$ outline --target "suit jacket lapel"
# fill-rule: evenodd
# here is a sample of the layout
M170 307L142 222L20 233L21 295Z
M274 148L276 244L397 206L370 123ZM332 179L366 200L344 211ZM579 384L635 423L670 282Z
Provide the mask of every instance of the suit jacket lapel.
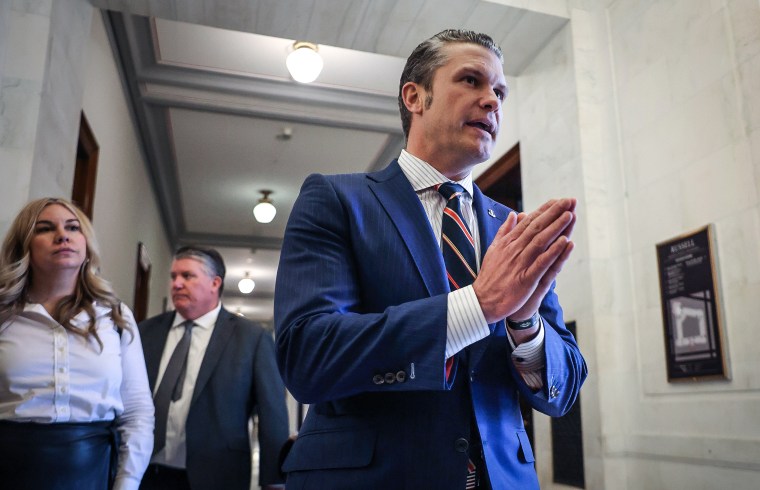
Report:
M203 359L201 365L193 392L191 404L194 403L210 378L220 358L236 327L233 315L221 308Z
M175 314L167 314L161 321L145 330L143 341L143 348L150 389L153 391L155 387L161 360L167 337L173 322Z
M418 197L395 159L387 168L380 172L368 175L370 182L370 188L379 201L398 231L416 266L431 296L449 292L442 256L428 219Z
M483 194L478 187L473 185L473 209L477 215L481 245L481 260L493 240L501 225L505 222L508 215L509 209L505 208Z

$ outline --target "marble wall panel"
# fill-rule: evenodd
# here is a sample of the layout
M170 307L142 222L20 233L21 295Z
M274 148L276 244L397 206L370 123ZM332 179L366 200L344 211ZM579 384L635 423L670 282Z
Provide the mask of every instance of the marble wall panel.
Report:
M739 89L739 98L743 111L743 123L745 134L748 134L760 129L760 90L757 88L760 87L760 55L756 55L741 63L738 67Z
M31 149L35 138L38 112L40 103L41 82L36 80L28 80L11 77L3 77L0 87L0 147L12 149Z
M686 228L697 228L707 223L742 211L758 203L757 189L753 177L753 167L749 155L749 148L747 142L726 146L692 163L679 179L679 184L681 191L683 219Z
M760 24L760 9L756 0L728 0L727 5L728 24L733 40L735 56L736 61L740 64L760 54L760 30L758 27Z
M104 26L101 14L93 17L91 37L88 41L86 74L87 82L84 91L82 106L100 147L97 186L95 192L93 223L100 242L104 275L112 281L115 291L128 305L133 306L135 257L138 242L142 242L147 248L152 264L148 315L161 313L163 298L167 297L171 251L161 220L159 209L142 156L138 137L130 116L127 100Z
M28 164L31 160L31 150L6 147L0 146L0 194L4 202L0 209L0 236L4 236L10 224L27 199L29 191L31 168Z
M689 99L706 89L717 80L721 79L727 74L731 73L733 68L732 43L728 32L725 11L721 10L700 22L692 24L686 31L684 36L673 55L668 57L668 72L673 95L673 102L676 104Z
M78 0L58 0L52 7L49 40L49 50L45 71L36 136L30 197L53 196L70 196L72 186L84 80L84 62L93 8L89 3Z
M7 22L7 31L4 35L5 46L12 47L12 49L6 49L3 70L3 76L18 78L26 80L43 80L48 45L46 41L49 35L50 21L49 16L33 13L22 12L11 10Z
M650 250L655 244L691 230L685 229L682 219L682 207L681 188L672 181L665 179L660 179L646 187L629 192L629 229L632 251L645 250Z
M49 16L51 12L53 0L12 0L12 9L19 12Z
M667 60L660 59L641 71L638 75L620 85L619 93L621 130L626 134L640 131L664 114L672 104L674 88L671 87Z

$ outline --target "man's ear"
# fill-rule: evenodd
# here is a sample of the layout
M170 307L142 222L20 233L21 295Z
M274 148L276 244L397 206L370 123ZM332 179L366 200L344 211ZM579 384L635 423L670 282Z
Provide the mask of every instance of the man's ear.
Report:
M212 286L218 291L221 286L223 281L222 280L220 276L215 276L212 282Z
M424 103L424 89L418 84L414 82L406 82L401 90L402 99L407 109L414 114L420 114L422 111Z

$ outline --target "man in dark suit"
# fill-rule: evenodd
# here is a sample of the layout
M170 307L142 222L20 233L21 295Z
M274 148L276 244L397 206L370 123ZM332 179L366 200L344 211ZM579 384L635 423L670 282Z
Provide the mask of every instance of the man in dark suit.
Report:
M220 300L225 273L224 261L216 250L198 247L183 247L176 252L171 269L171 295L176 312L169 312L143 321L139 325L150 383L156 407L156 425L154 454L140 488L149 490L186 489L198 490L229 489L250 490L252 456L248 424L254 414L258 415L258 438L260 449L259 482L263 488L283 488L278 463L280 449L288 437L288 422L284 387L275 363L273 339L261 326L231 313L222 307Z
M544 414L561 417L573 405L588 371L573 336L565 327L553 283L574 246L569 240L575 220L575 199L551 200L530 214L518 214L484 196L472 182L471 168L489 157L501 120L501 106L507 91L500 50L488 36L467 31L444 31L418 46L408 60L400 81L399 103L408 144L397 160L378 173L329 176L313 175L306 179L288 222L277 278L275 305L277 359L287 387L299 401L311 404L300 432L284 464L289 489L538 489L533 454L521 420L518 395Z

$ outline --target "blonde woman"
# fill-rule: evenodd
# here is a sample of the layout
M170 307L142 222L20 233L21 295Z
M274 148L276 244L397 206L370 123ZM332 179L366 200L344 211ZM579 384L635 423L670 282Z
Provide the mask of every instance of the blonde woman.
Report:
M0 442L0 485L6 489L54 488L59 489L137 489L152 453L154 416L140 339L131 311L115 296L108 282L100 277L98 249L90 222L78 208L64 199L45 198L30 202L19 213L4 239L0 260Z

